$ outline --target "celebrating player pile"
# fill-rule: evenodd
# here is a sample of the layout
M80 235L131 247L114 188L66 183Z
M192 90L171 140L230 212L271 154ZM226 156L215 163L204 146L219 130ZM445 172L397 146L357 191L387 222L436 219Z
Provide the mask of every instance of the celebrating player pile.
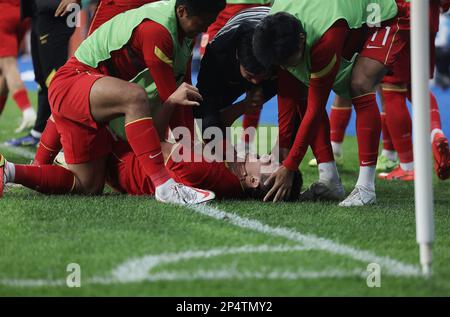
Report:
M246 1L204 0L135 1L110 0L99 3L87 38L64 66L59 69L51 82L48 93L53 115L43 134L33 166L11 164L0 157L0 170L5 177L0 184L1 195L4 183L17 183L46 194L101 194L106 182L120 192L141 195L154 195L158 201L183 204L203 203L217 197L226 198L248 197L276 202L284 200L335 200L343 207L364 206L376 203L375 178L382 122L375 93L380 86L386 105L383 135L392 135L392 143L400 158L400 166L391 173L381 176L386 179L413 179L411 125L405 99L410 96L410 0L250 0ZM244 120L244 127L257 127L262 104L278 94L279 154L261 157L247 156L243 163L222 162L220 155L194 160L196 153L184 145L166 142L169 129L184 127L190 131L189 144L195 144L194 116L204 120L204 128L226 129L242 114L251 115ZM360 170L354 190L346 198L334 157L342 158L341 146L353 103L355 108ZM442 130L437 102L432 94L432 138L436 172L441 179L450 178L450 149ZM300 194L301 175L298 169L310 145L315 154L320 179ZM208 30L204 38L205 54L201 64L197 88L191 85L191 59L195 36ZM431 39L435 38L439 19L439 8L448 9L450 0L430 0ZM325 106L333 89L336 95L335 106L343 105L345 109L332 108L332 132ZM50 164L62 146L68 169ZM190 153L185 161L175 162L172 155L175 150ZM78 1L64 0L55 14L64 15L67 5ZM116 139L120 131L128 143ZM248 95L243 101L235 102L244 92ZM430 65L434 70L434 58Z

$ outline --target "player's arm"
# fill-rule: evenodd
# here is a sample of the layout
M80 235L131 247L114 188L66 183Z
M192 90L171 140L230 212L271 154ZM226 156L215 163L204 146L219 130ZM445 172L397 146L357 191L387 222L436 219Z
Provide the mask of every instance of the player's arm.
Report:
M301 89L298 87L302 84L286 70L280 69L278 79L278 113L279 135L279 146L282 148L291 148L297 128L296 122L300 119L297 109L297 103L302 96L296 95L301 93Z
M234 104L228 107L223 109L220 114L223 127L229 127L240 117L245 114L250 113L257 110L261 110L265 100L263 89L261 86L256 86L251 90L246 93L246 98L241 101Z
M202 119L202 127L203 131L210 127L221 127L222 123L221 118L221 111L224 107L223 102L223 97L226 92L227 83L225 77L220 75L225 71L222 68L223 64L220 60L220 58L215 51L208 47L202 60L200 70L198 76L197 86L204 100L200 104L200 106L194 109L195 116Z
M152 21L147 21L142 23L136 28L131 41L131 45L134 51L138 53L142 58L151 75L155 82L156 88L161 101L164 105L158 114L154 121L156 124L158 132L162 138L164 137L173 112L177 105L173 102L181 102L179 105L191 104L177 98L183 97L183 94L179 94L176 99L172 98L171 102L166 102L169 98L177 89L176 79L173 68L173 54L174 50L172 38L169 32L164 27L157 23ZM189 98L192 94L185 93L184 97Z

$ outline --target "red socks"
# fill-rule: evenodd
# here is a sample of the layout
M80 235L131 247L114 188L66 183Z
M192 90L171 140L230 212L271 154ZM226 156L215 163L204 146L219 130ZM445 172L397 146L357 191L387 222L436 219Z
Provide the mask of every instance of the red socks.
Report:
M386 114L387 113L382 112L381 115L382 130L383 144L383 149L389 151L396 151L394 147L390 133L387 125Z
M71 171L59 166L53 165L44 165L40 166L22 165L15 164L15 174L14 183L19 184L36 191L46 194L67 194L71 192L75 185L75 178Z
M385 100L386 116L386 121L392 140L394 147L398 154L399 159L401 163L408 163L413 162L412 126L411 118L406 103L406 93L402 91L382 89L383 96Z
M15 101L17 105L22 112L31 107L31 103L30 103L26 89L20 89L13 94L12 97Z
M0 115L1 115L5 107L7 99L7 96L0 96Z
M48 165L52 164L54 159L62 147L60 140L60 136L56 128L56 124L51 120L49 119L41 137L39 146L36 152L34 160L32 165Z
M146 118L138 120L126 124L125 130L128 141L139 161L142 165L147 175L149 176L156 187L166 182L170 177L164 165L164 158L161 150L160 139L156 130L153 125L151 118Z
M259 123L261 112L262 111L255 111L257 112L246 114L244 115L243 120L243 129L245 130L250 127L257 129ZM254 134L249 135L244 133L243 136L243 142L248 143L252 142L255 136Z
M370 94L361 96L352 99L357 115L356 122L356 128L357 132L360 166L371 166L376 165L381 131L381 121L380 114L376 100L376 96L375 92Z
M442 130L441 119L439 108L436 98L432 92L430 92L430 112L431 120L430 127L430 131L432 131L436 129Z
M331 137L332 142L340 143L344 142L345 132L350 120L352 112L352 107L341 108L333 106L331 109L330 115Z

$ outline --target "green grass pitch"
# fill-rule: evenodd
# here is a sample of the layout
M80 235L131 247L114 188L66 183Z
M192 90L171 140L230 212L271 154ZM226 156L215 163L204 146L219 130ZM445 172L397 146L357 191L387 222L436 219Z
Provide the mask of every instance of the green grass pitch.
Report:
M415 226L412 184L377 181L378 205L356 209L341 209L334 204L316 203L302 203L268 204L252 201L213 202L207 209L192 209L159 204L150 198L120 196L108 192L102 197L47 197L22 188L10 188L0 202L0 295L127 296L141 295L148 296L365 296L450 296L450 182L441 182L434 178L436 238L434 249L433 277L429 279L421 277L418 262L418 247L415 241ZM339 170L346 189L350 192L356 180L358 168L356 138L348 137L345 144L345 166ZM0 120L0 143L10 138L18 122L18 111L10 101ZM81 268L81 288L69 288L66 284L68 263L78 263ZM381 288L367 287L368 263L378 263L381 268ZM1 151L10 161L26 163L28 159L3 147ZM302 165L306 186L317 178L317 171Z

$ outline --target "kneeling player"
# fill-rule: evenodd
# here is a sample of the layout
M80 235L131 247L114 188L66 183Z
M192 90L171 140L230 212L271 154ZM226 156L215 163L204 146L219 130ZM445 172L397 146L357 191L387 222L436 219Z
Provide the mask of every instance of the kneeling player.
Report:
M72 59L57 72L50 87L49 97L56 126L61 135L61 141L70 171L60 170L50 165L24 168L29 179L35 181L35 186L44 185L49 193L62 191L83 194L99 194L103 190L106 172L106 158L111 150L111 140L106 125L112 119L125 116L126 132L130 144L145 170L156 186L156 198L161 202L189 203L201 202L203 198L196 190L186 187L179 191L174 180L170 177L163 163L158 133L153 125L151 110L154 100L148 101L148 92L137 85L127 82L139 75L148 75L150 82L144 86L154 90L155 82L165 77L154 75L162 72L170 75L159 85L167 88L154 93L163 105L163 111L171 113L174 109L196 105L201 98L196 89L188 84L181 84L185 75L192 50L192 39L211 24L225 4L224 0L205 1L197 0L172 0L153 3L119 15L100 27L82 43ZM45 168L47 173L40 172Z

